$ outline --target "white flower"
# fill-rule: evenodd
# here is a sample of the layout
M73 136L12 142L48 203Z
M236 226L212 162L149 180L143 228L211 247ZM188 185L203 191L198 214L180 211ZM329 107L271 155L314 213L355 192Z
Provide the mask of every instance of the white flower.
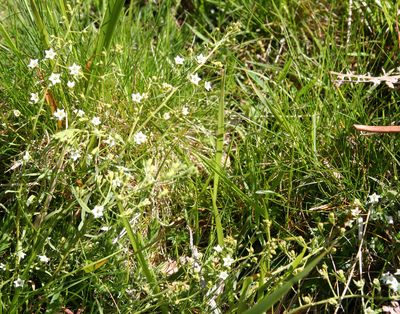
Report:
M74 109L73 113L74 112L78 117L82 117L86 114L85 113L83 110L79 109Z
M208 91L210 91L212 88L212 86L210 82L206 81L204 85L205 89Z
M38 257L40 261L40 262L47 263L51 260L45 255L38 255Z
M16 288L21 287L23 287L25 281L21 279L18 277L18 279L14 281L14 285Z
M170 118L170 114L171 113L167 112L163 114L163 118L166 120L169 120Z
M132 101L138 103L140 103L143 98L143 95L139 93L134 93L130 96L132 97Z
M38 66L38 59L30 59L30 64L29 62L28 67L32 69Z
M45 59L54 59L56 55L55 51L51 48L49 50L45 50Z
M185 116L189 114L189 110L188 107L184 106L182 109L182 114Z
M200 64L204 64L207 60L207 56L206 58L203 54L201 54L196 57L196 61Z
M26 162L28 162L29 161L31 157L29 151L25 151L24 155L22 159Z
M400 287L399 283L395 277L391 274L389 272L382 274L381 280L384 284L388 285L389 288L396 292L400 292Z
M6 266L2 263L0 263L0 269L1 271L5 271L6 270Z
M222 264L226 267L230 267L234 262L234 259L231 258L231 256L226 256L228 257L223 258L224 264Z
M73 81L69 81L68 80L67 85L69 88L73 88L75 86L75 82Z
M54 85L58 83L61 83L60 76L60 74L56 73L52 73L49 78L49 82L50 80L53 86Z
M177 55L174 59L176 65L183 65L184 61L184 58L183 58L178 55L178 57Z
M30 102L34 104L38 103L39 99L38 94L36 93L31 93L31 95Z
M104 143L105 143L111 147L115 146L116 143L114 138L110 135L109 136L105 141L104 139Z
M17 109L13 110L13 113L15 117L19 117L21 114L22 113L18 110Z
M25 258L26 254L27 253L25 253L21 250L16 253L16 254L18 258L19 260L20 258L20 260Z
M91 123L95 126L97 126L101 124L101 120L97 117L93 117L91 120Z
M368 196L369 200L368 199L368 203L373 204L374 204L378 203L380 198L381 198L381 196L375 193L373 194Z
M58 121L62 121L66 116L66 114L64 110L65 109L57 109L57 111L55 111L53 115L57 118Z
M81 156L79 151L77 150L73 151L70 152L70 157L73 161L77 161Z
M197 73L190 75L189 79L193 84L198 85L201 79L198 75Z
M103 215L104 207L101 205L96 205L92 211L92 213L96 219L102 217Z
M217 253L221 253L223 249L220 245L218 245L213 248Z
M76 76L80 75L81 71L81 66L78 65L74 63L73 65L68 67L70 75Z
M147 136L142 132L140 131L134 135L134 139L135 143L139 145L145 143L147 140Z
M220 273L219 276L220 279L225 280L229 277L228 273L225 271L224 271Z
M394 224L393 216L385 215L385 218L388 224Z

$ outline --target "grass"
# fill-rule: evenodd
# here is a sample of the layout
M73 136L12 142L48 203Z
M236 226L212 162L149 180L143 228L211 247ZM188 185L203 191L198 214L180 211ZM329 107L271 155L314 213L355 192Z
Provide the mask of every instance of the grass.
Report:
M399 160L397 135L367 135L354 131L353 124L388 125L399 120L398 89L383 83L345 82L338 87L336 73L369 74L375 78L398 67L397 5L388 0L340 2L303 0L299 1L143 1L5 1L0 5L0 157L0 313L55 313L72 311L90 313L294 313L309 311L337 313L381 313L397 307L399 267ZM52 84L49 80L52 73L60 74L60 83ZM49 48L57 52L53 59L44 58ZM79 74L73 74L72 65L79 65ZM183 65L176 61L177 55L184 59Z

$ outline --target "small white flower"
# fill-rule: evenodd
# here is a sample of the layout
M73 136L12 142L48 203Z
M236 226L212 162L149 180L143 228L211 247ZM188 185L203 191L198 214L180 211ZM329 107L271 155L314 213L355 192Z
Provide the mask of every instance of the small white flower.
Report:
M189 79L193 84L198 85L199 85L199 83L201 79L198 75L197 73L190 75Z
M55 111L53 115L57 118L58 121L62 121L66 116L66 114L64 109L57 109L57 111Z
M231 256L226 256L228 257L223 258L224 264L222 264L226 267L230 267L234 262L234 259L231 258Z
M207 56L206 58L203 54L201 54L196 57L196 61L200 64L204 64L207 60Z
M134 93L130 96L132 97L132 101L138 103L140 103L143 98L143 95L139 93Z
M94 216L94 218L101 218L103 215L104 207L100 205L96 205L92 211L92 213Z
M31 95L30 102L34 104L38 103L39 99L38 94L36 93L31 93Z
M78 65L74 63L73 65L68 67L70 75L76 76L80 75L81 71L81 66Z
M225 280L229 277L228 273L225 271L224 271L220 273L219 276L220 279Z
M97 116L94 117L91 119L91 123L95 126L97 126L101 124L101 119L100 121L99 117L95 117Z
M169 120L170 118L170 114L171 113L167 112L163 114L163 118L166 120Z
M394 224L393 216L385 215L385 218L388 224Z
M395 277L391 274L389 272L382 274L381 280L384 284L388 285L389 288L396 292L400 292L400 287L399 283Z
M40 261L40 262L47 263L51 260L45 255L38 255L38 257Z
M18 110L17 109L13 110L13 113L15 117L19 117L21 114L22 113Z
M189 113L189 111L188 107L184 106L182 109L182 115L187 116Z
M204 85L205 89L208 91L210 91L212 88L212 86L210 82L206 81Z
M29 62L28 67L32 69L38 66L38 59L30 59L30 64Z
M165 90L170 90L174 87L172 85L164 82L163 84L162 82L162 88Z
M113 179L111 183L114 188L118 188L122 186L122 180L121 182L120 178L116 177L118 178Z
M104 143L108 145L110 147L116 146L115 145L116 143L114 138L110 135L105 141L104 139Z
M73 81L69 81L68 80L67 85L69 88L73 88L75 86L75 82Z
M176 65L183 65L184 61L184 58L183 58L178 55L178 57L177 55L174 59Z
M381 197L381 196L375 193L372 193L374 194L368 196L369 200L368 199L368 203L373 204L379 203L379 201Z
M145 143L147 140L147 136L142 132L140 131L134 135L134 139L135 143L139 145Z
M21 287L23 287L25 281L21 279L18 277L18 279L14 281L14 285L16 288Z
M26 255L26 253L25 253L21 250L16 253L16 254L19 260L24 259Z
M81 156L80 152L77 150L72 151L70 153L70 157L73 161L77 161Z
M22 159L26 162L27 162L31 159L31 155L30 155L29 151L25 151L24 155Z
M78 117L82 117L86 114L85 113L83 110L79 109L74 109L73 113L74 112Z
M56 54L54 50L51 47L49 50L45 50L45 59L51 59L51 60L55 58Z
M6 266L2 263L0 263L0 269L1 271L5 271L6 270Z
M49 81L51 81L51 84L54 85L58 83L61 83L60 76L60 74L56 73L52 73L49 78Z
M213 248L217 253L221 253L223 249L220 245L218 245Z

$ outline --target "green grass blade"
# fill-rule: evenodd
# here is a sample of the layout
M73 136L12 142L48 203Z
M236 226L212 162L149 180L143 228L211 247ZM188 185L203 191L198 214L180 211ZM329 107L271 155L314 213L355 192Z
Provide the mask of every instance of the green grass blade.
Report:
M254 306L250 309L244 312L244 314L257 314L262 313L268 310L275 304L291 289L293 285L306 276L313 270L324 257L328 253L325 251L320 254L313 260L299 273L274 290L274 291L267 295L262 299ZM298 264L298 259L296 259L294 264Z

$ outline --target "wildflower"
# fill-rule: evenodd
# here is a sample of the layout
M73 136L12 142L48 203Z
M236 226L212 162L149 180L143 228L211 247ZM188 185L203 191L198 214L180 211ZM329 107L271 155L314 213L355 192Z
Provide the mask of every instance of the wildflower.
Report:
M0 269L1 271L5 271L6 270L6 266L2 263L0 263Z
M164 82L163 84L162 82L162 88L165 90L170 90L174 87L172 85Z
M19 260L24 259L26 255L26 253L25 253L21 250L16 253L16 254Z
M24 154L23 159L22 157L23 161L28 162L29 161L31 157L29 151L26 151Z
M38 257L40 261L40 262L47 263L51 260L45 255L39 255Z
M182 109L182 114L185 116L189 114L189 110L188 107L184 106Z
M130 96L132 97L132 101L138 103L140 103L143 98L143 95L139 93L134 93Z
M60 74L56 73L52 73L49 78L49 82L50 80L53 86L54 85L58 83L61 83L60 76Z
M51 59L51 60L55 58L56 54L54 50L51 47L49 50L45 50L45 59Z
M85 113L83 110L79 109L74 109L73 113L74 112L78 117L82 117L86 114Z
M388 285L389 288L396 292L400 292L400 287L399 283L395 277L391 274L389 272L382 274L381 280L384 284Z
M374 204L379 203L379 201L381 197L381 196L375 193L373 194L368 196L369 200L368 201L369 204Z
M77 161L81 156L78 150L74 150L76 151L71 151L70 153L70 157L73 161Z
M393 216L387 215L385 215L385 218L388 224L394 224Z
M229 275L228 274L226 271L224 271L220 273L219 276L220 279L225 280L227 279Z
M38 59L30 59L30 64L29 62L28 67L32 69L38 66Z
M200 64L204 64L207 60L207 56L206 58L203 54L201 54L196 57L196 61Z
M91 123L95 126L97 126L101 124L101 120L97 117L93 117L91 120Z
M210 91L212 88L212 86L210 82L206 81L204 85L205 89L208 91Z
M166 120L169 120L170 118L170 114L171 113L167 112L163 114L163 118Z
M31 93L31 95L30 102L34 104L38 103L39 99L38 94L36 93Z
M25 281L21 279L18 277L18 279L14 281L14 284L15 288L22 287L23 287Z
M73 88L75 86L75 82L73 81L69 81L68 80L67 85L69 88Z
M223 258L224 264L225 267L229 267L234 263L234 259L231 258L231 256L226 256L228 257Z
M17 109L13 110L13 113L15 117L19 117L21 114L22 113L18 110Z
M176 65L183 65L184 61L184 58L183 58L178 55L178 57L177 55L174 59Z
M73 65L68 67L70 75L77 76L81 73L81 66L78 65L74 63Z
M223 249L220 245L218 245L213 248L217 253L221 253Z
M193 84L198 85L201 79L198 75L197 73L190 75L189 79Z
M104 207L101 205L96 205L92 211L92 213L96 219L99 218L101 218L103 215Z
M116 143L114 138L110 135L104 142L105 143L110 147L116 146L115 145Z
M147 140L147 136L142 132L140 131L134 135L134 139L135 143L139 145L145 143Z
M58 121L62 121L66 116L66 114L64 109L57 109L57 111L55 111L53 115L57 118Z
M118 188L122 186L122 182L120 178L116 177L118 178L113 179L111 183L114 188Z

